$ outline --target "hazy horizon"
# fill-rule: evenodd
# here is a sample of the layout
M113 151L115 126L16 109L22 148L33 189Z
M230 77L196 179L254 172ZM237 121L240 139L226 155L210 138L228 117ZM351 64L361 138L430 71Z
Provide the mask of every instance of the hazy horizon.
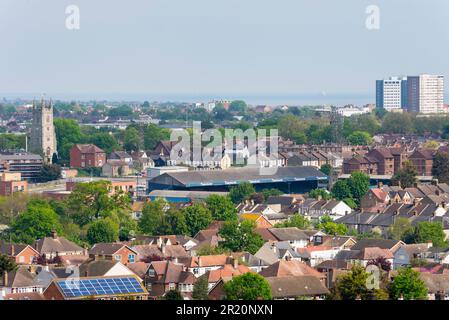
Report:
M129 4L121 1L55 0L32 1L20 0L1 0L0 6L0 97L18 98L22 95L32 98L43 93L50 97L72 99L96 99L127 98L149 100L170 100L194 102L199 99L240 98L252 103L269 104L362 104L375 102L375 80L397 75L441 74L449 78L449 65L446 54L449 50L449 27L447 20L449 1L441 0L375 0L349 0L342 2L323 0L318 3L306 0L283 0L274 2L267 0L136 0ZM65 25L67 5L76 4L80 10L80 30L68 30ZM380 8L380 30L368 30L364 24L367 18L366 7L374 4ZM448 90L446 85L446 103Z

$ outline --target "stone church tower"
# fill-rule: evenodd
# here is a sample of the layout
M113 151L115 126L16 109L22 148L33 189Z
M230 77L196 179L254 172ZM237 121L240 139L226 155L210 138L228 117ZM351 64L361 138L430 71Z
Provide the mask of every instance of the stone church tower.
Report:
M56 137L53 121L53 106L51 101L47 104L43 97L39 106L33 101L32 111L33 115L30 138L29 149L30 152L42 155L44 163L51 164L53 156L57 152Z

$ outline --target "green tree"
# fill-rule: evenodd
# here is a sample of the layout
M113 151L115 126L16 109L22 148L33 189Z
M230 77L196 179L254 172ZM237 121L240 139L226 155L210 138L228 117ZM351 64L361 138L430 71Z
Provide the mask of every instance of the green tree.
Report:
M119 144L117 140L112 134L104 132L97 132L87 138L88 142L93 144L105 151L108 154L120 148Z
M169 231L165 234L185 235L189 234L189 230L186 222L185 215L183 212L174 208L170 208L166 213L164 218L166 222L161 224L164 225L168 226Z
M314 189L309 192L309 197L317 199L329 200L332 199L332 196L327 190L323 189Z
M148 202L144 205L141 217L139 221L139 228L144 234L151 235L161 235L161 227L163 224L164 216L165 214L164 209L167 205L166 201L162 199L157 199L154 201Z
M162 128L157 125L153 124L150 124L144 128L144 146L146 150L150 150L155 148L158 142L162 140L168 140L170 137L170 132L168 129Z
M211 195L206 199L206 203L207 207L211 213L213 220L221 221L225 221L234 220L238 219L237 211L234 205L229 196Z
M391 284L389 289L391 298L396 299L402 298L405 300L423 300L427 299L427 289L424 282L420 278L420 273L410 268L404 268L399 270L397 275L394 278Z
M324 231L326 234L333 235L344 235L348 234L348 228L345 224L339 223L334 222L329 216L326 215L320 218L320 222L317 224L317 228Z
M353 209L357 208L357 204L354 200L353 198L344 198L342 201L352 209Z
M254 187L251 183L247 182L243 182L236 186L230 188L229 196L234 204L238 204L244 200L248 199L252 194L256 192Z
M264 242L261 236L255 232L256 225L254 221L246 220L241 222L234 220L236 221L229 221L225 223L219 233L219 235L224 239L219 245L230 250L233 252L246 251L255 254L260 248Z
M229 111L237 113L242 114L246 111L247 107L247 105L245 101L239 100L234 100L236 101L232 101L229 107Z
M336 199L341 200L348 198L352 198L351 190L348 184L348 181L346 180L338 180L334 185L332 189L332 193L333 195Z
M351 197L355 200L357 204L360 204L360 201L363 196L369 191L370 184L370 180L369 176L363 173L359 172L353 172L348 180L348 185L351 192Z
M403 240L406 233L410 232L413 229L410 220L407 218L401 217L397 217L392 225L388 228L388 232L387 233L389 238L396 240Z
M395 185L399 185L403 188L408 188L413 187L417 180L418 171L411 161L406 161L404 164L403 168L397 171L392 178L392 183Z
M40 182L45 182L57 180L61 178L61 168L59 165L53 164L44 164L41 169L41 170L39 174L39 178L38 178Z
M271 288L269 284L265 278L260 275L253 273L246 273L239 276L234 277L228 282L224 284L224 289L226 296L226 300L271 300L272 298Z
M163 298L165 300L184 300L184 299L181 293L177 290L168 290L170 291L166 292Z
M87 239L91 245L98 243L104 242L108 242L108 243L117 241L119 237L119 226L110 219L106 217L105 219L97 220L91 223L88 228L87 233Z
M4 272L8 273L17 269L17 265L16 265L15 261L6 255L0 254L0 277L3 277Z
M199 277L194 285L192 294L192 298L196 300L208 300L208 281L207 277L203 275L204 276Z
M347 137L347 141L352 145L368 145L372 144L372 139L369 133L364 131L356 131L352 133Z
M269 188L271 189L263 189L261 192L264 198L264 201L267 201L270 196L279 196L283 194L283 192L278 189L274 188Z
M14 241L23 242L30 244L36 240L50 235L53 230L61 233L62 228L58 216L47 202L43 200L33 200L28 203L26 211L22 213L12 221L10 233Z
M187 227L191 236L195 236L199 231L204 229L208 227L212 221L212 214L202 203L196 203L184 209L184 213L186 221Z
M68 119L56 118L54 121L55 131L57 143L58 154L60 159L68 161L69 159L69 152L71 148L74 144L79 143L83 140L83 136L79 125L77 121L72 119Z
M311 225L310 220L307 219L303 216L299 214L294 214L288 221L276 224L274 227L279 228L291 227L295 227L299 229L306 229L310 228Z
M449 153L446 153L438 152L435 157L434 162L433 160L432 174L439 182L444 183L449 183Z
M111 213L125 210L129 210L130 202L129 196L123 192L117 191L112 196L108 193L111 188L111 182L103 180L85 183L78 183L73 190L67 200L68 211L75 222L80 225L83 226L101 217L106 217L111 215Z
M138 151L141 149L141 139L138 130L133 127L129 126L125 131L124 140L124 145L123 143L124 148L127 152L131 152Z
M321 172L328 176L331 174L333 168L332 167L330 164L323 164L320 169Z
M419 222L416 227L413 235L413 239L415 243L425 243L431 241L434 247L443 247L447 246L447 241L445 240L446 236L443 230L443 225L439 222Z
M350 271L338 277L335 286L335 294L336 298L344 300L354 300L358 298L363 299L370 293L367 287L367 282L369 275L361 265L354 264Z

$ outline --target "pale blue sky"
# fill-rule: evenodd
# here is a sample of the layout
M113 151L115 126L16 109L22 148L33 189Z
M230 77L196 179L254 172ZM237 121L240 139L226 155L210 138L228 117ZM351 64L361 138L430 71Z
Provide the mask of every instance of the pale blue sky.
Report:
M99 99L99 93L121 93L129 96L145 94L163 97L172 94L197 95L207 94L240 95L266 95L345 94L374 95L374 80L391 75L433 73L449 76L449 0L439 0L200 0L0 0L0 94L45 92L49 95L82 93ZM65 7L70 4L78 5L81 12L81 30L71 32L65 28ZM371 31L365 28L366 7L372 4L380 6L381 30Z

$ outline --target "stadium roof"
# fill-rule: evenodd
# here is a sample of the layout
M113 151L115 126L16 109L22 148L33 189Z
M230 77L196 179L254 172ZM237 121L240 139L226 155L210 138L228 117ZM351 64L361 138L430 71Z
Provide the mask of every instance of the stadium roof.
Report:
M149 180L149 183L162 184L169 184L188 187L235 185L244 182L249 182L253 184L264 183L289 182L308 181L327 180L327 176L323 173L314 167L300 166L302 167L280 167L272 174L266 176L261 168L236 168L224 170L198 171L180 172L166 173Z

